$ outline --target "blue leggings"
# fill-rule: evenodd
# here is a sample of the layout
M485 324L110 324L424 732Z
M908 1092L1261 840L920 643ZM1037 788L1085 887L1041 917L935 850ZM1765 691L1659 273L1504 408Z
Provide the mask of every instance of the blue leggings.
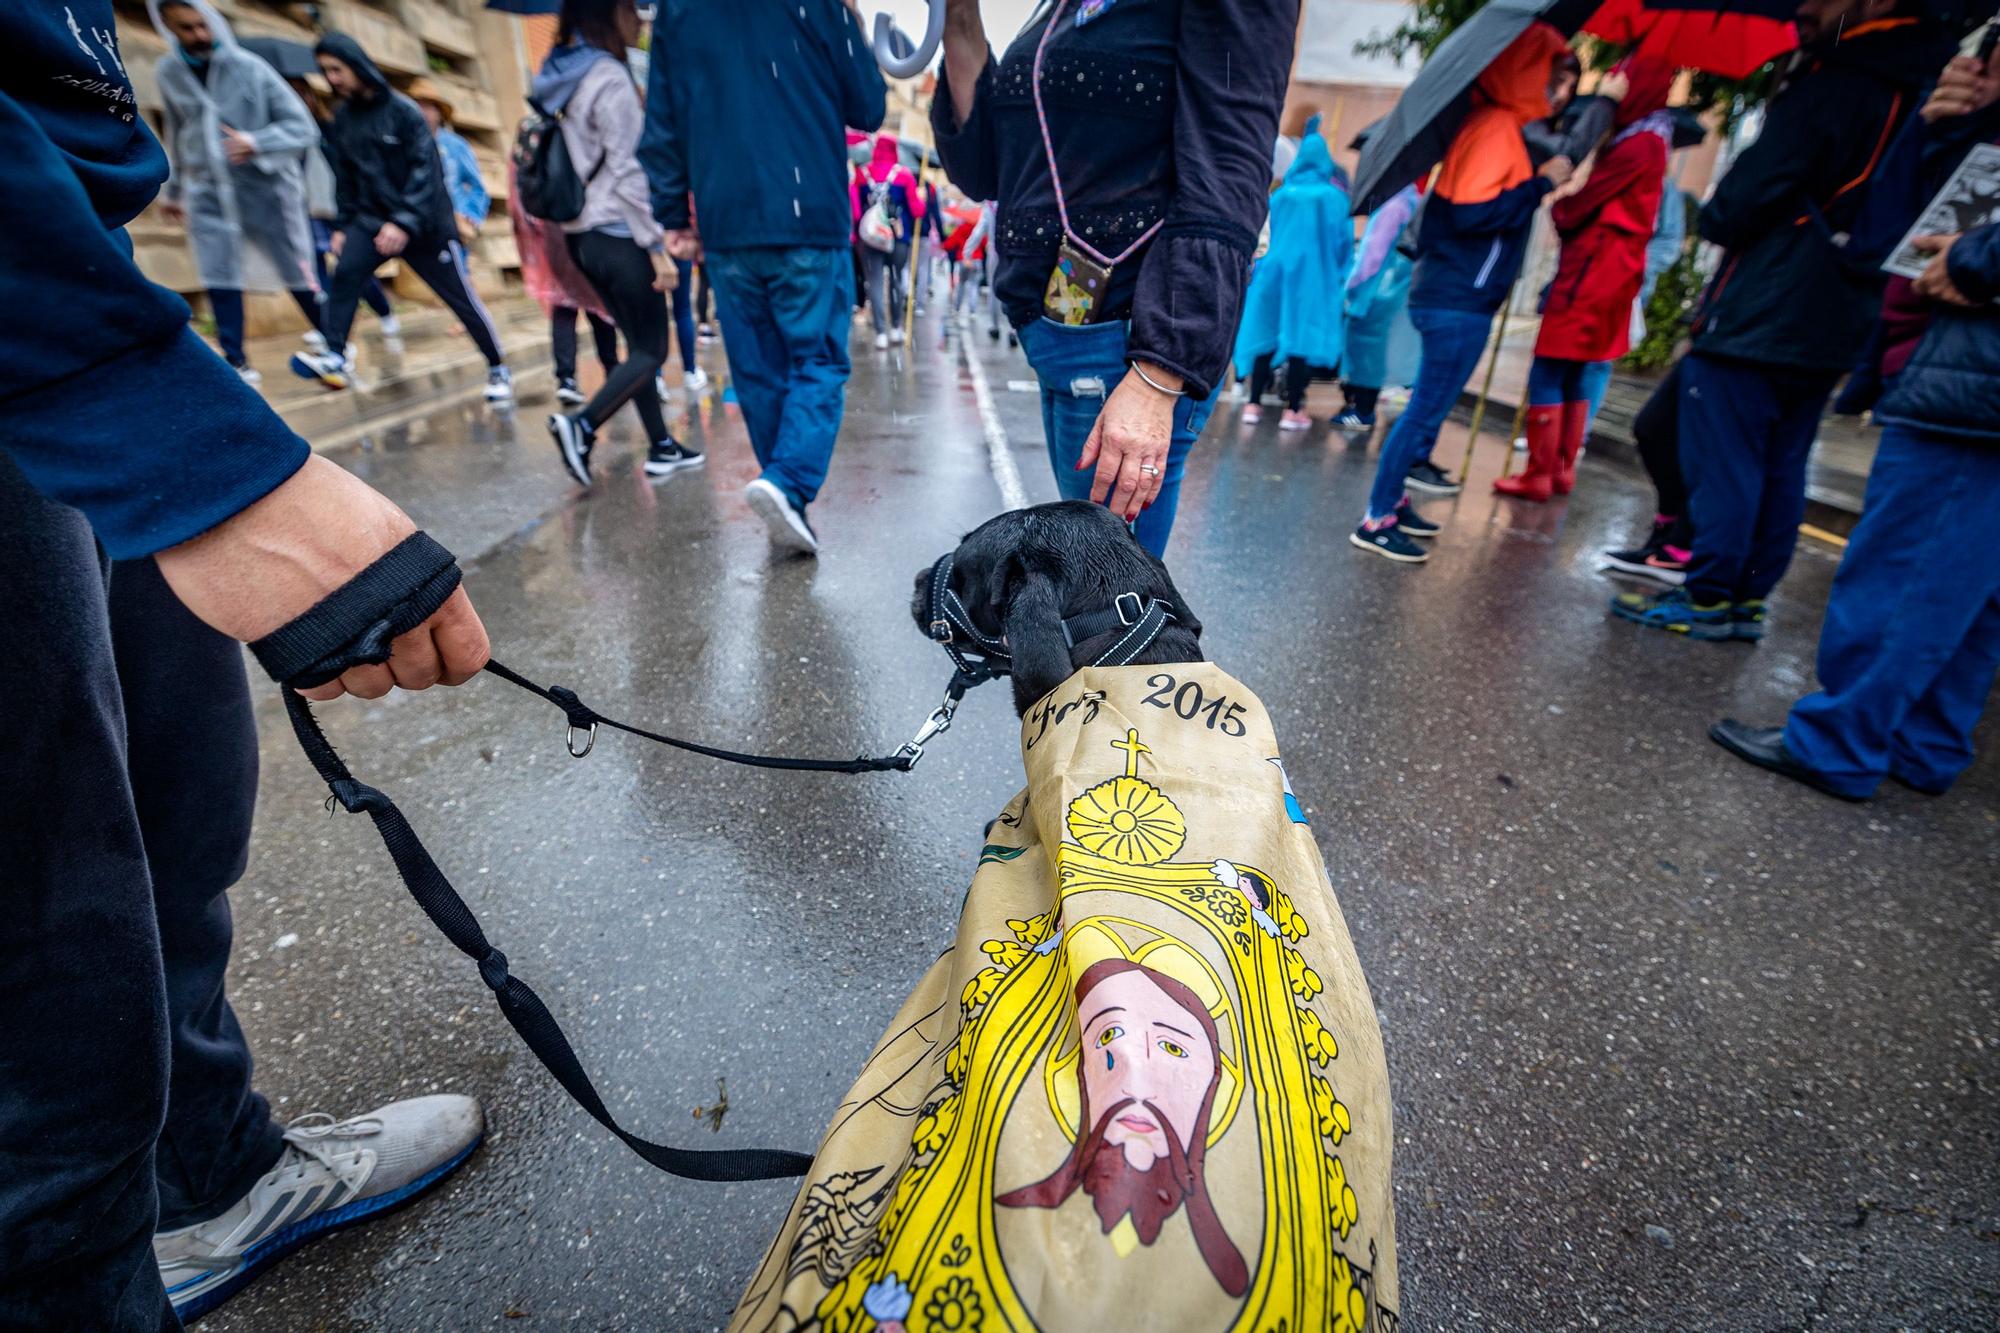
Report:
M1601 405L1607 389L1612 367L1611 361L1575 361L1537 355L1532 362L1528 382L1529 403L1534 406L1547 406L1583 400L1589 404L1589 418L1593 420Z

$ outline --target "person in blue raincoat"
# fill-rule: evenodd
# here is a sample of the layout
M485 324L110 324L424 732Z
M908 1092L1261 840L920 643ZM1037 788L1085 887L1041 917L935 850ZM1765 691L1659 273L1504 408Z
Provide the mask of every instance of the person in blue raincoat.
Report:
M1243 420L1254 423L1262 415L1258 400L1271 381L1273 364L1284 360L1286 409L1280 429L1300 430L1311 424L1302 407L1313 368L1332 368L1341 362L1345 330L1344 290L1354 251L1349 197L1314 117L1308 122L1297 153L1270 203L1271 246L1252 273L1234 350L1235 370L1251 380Z
M1378 397L1386 385L1407 386L1414 381L1422 344L1406 309L1414 265L1409 251L1420 197L1414 184L1397 193L1370 217L1348 283L1346 300L1347 340L1342 370L1343 409L1331 423L1342 430L1372 431Z

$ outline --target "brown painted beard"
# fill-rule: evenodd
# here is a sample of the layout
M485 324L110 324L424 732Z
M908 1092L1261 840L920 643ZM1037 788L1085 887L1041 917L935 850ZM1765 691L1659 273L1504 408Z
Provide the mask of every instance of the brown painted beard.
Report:
M1156 1241L1166 1220L1179 1210L1192 1183L1185 1150L1164 1115L1149 1103L1143 1105L1161 1129L1169 1150L1143 1171L1131 1165L1121 1145L1105 1143L1104 1134L1117 1115L1134 1103L1129 1098L1111 1107L1088 1137L1078 1157L1082 1189L1090 1196L1105 1233L1111 1232L1121 1218L1129 1215L1141 1242L1150 1246Z

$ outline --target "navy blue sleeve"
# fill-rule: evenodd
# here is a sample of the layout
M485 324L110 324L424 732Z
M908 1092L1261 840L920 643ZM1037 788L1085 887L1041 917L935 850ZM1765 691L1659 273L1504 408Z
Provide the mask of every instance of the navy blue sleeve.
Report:
M1522 226L1531 218L1543 199L1554 187L1550 179L1537 175L1484 202L1473 204L1457 203L1438 197L1426 207L1444 205L1451 210L1453 227L1460 233L1467 235L1487 235L1508 233Z
M1173 123L1174 191L1162 226L1143 256L1134 294L1128 352L1181 375L1191 396L1206 397L1226 371L1242 306L1250 257L1267 214L1272 148L1291 71L1301 0L1184 0L1180 20L1177 93Z
M0 319L0 444L39 493L82 510L112 558L144 556L198 535L264 496L304 464L309 448L189 327L186 302L147 280L133 262L123 233L107 229L78 176L35 116L8 94L0 94L0 281L0 310L36 310L36 319Z
M839 114L845 127L872 133L880 128L886 116L886 82L853 9L839 0L809 0L817 7L813 16L833 65Z
M1982 302L1991 301L2000 295L2000 224L1989 224L1965 233L1953 245L1947 258L1947 270L1953 284L1968 298Z
M653 214L662 227L668 230L685 230L690 226L689 183L686 144L674 98L672 75L676 63L669 52L655 48L649 67L644 125L636 153L648 182Z

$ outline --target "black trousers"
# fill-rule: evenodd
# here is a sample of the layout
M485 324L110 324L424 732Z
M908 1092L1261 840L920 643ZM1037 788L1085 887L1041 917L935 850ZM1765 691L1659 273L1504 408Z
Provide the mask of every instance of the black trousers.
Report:
M1294 356L1285 362L1284 392L1286 409L1296 412L1302 411L1313 370L1312 366ZM1265 353L1254 360L1248 391L1248 402L1257 403L1271 386L1274 379L1273 356Z
M1687 486L1682 469L1680 453L1680 426L1681 362L1677 361L1633 419L1632 430L1642 462L1657 491L1657 512L1662 515L1681 519L1686 526L1683 535L1691 535ZM1676 541L1676 545L1692 545L1690 541Z
M432 289L460 321L491 367L505 364L495 325L474 291L466 268L463 249L458 240L412 236L398 257ZM379 267L389 259L375 249L372 234L357 227L349 227L331 277L323 332L331 348L337 351L346 345L361 291Z
M251 1055L222 991L232 932L225 891L244 869L256 783L256 741L240 648L193 619L172 596L150 560L106 566L81 515L39 497L0 450L0 617L10 640L0 667L0 907L0 1249L0 1328L175 1329L151 1251L152 1232L214 1217L239 1198L281 1155L281 1131L251 1086Z
M1373 418L1381 391L1379 387L1364 387L1343 380L1341 386L1345 406L1364 418Z
M707 266L703 262L696 265L696 284L694 292L694 313L700 324L705 326L711 323L712 295Z
M578 267L598 293L627 344L628 356L610 372L595 396L581 410L580 415L593 430L599 429L627 400L635 405L650 444L670 439L654 384L667 354L670 320L666 296L652 287L654 273L650 257L633 239L593 231L567 235L568 248Z
M574 308L558 306L551 313L551 345L557 379L575 379L577 372L578 350L577 318L579 311ZM620 362L617 335L615 326L593 313L587 316L592 332L597 356L607 376Z

